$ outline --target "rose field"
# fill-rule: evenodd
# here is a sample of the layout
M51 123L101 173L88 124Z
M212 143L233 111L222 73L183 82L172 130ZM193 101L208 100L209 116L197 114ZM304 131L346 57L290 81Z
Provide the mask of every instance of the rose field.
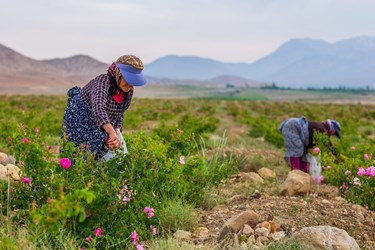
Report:
M61 124L67 98L63 96L3 96L0 100L0 125L1 189L0 204L1 214L0 249L248 249L304 249L304 242L292 236L306 226L330 225L343 229L364 249L375 247L374 217L375 203L375 105L315 103L296 101L291 102L194 99L133 99L132 104L124 116L123 135L129 151L127 155L118 154L116 158L104 163L98 163L84 146L76 148L61 137ZM285 118L303 116L313 120L336 119L341 125L341 139L331 138L334 149L329 150L327 136L316 136L315 141L322 169L322 175L307 194L280 198L287 205L284 210L277 210L278 200L281 196L280 185L287 177L290 170L283 158L283 137L278 131L279 125ZM270 231L286 233L283 239L255 233L253 245L245 231L246 225L234 232L237 238L231 243L223 243L224 228L229 219L239 213L250 210L259 215L251 230L261 227L260 223L275 221L279 229ZM276 174L260 184L253 180L244 185L244 177L247 173L260 171L264 167ZM334 225L330 211L344 209L354 211L351 217L335 217L338 224ZM292 218L303 212L306 224L299 224ZM307 212L313 205L321 218ZM192 237L178 236L176 232L192 232ZM273 214L273 219L263 219L266 210ZM207 236L200 234L198 228L208 230ZM340 198L343 205L334 205Z

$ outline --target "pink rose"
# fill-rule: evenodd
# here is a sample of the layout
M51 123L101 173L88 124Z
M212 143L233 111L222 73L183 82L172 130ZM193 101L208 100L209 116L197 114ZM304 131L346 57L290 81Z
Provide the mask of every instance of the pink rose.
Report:
M364 159L367 160L369 159L369 155L368 154L364 154Z
M23 177L22 176L22 181L27 184L30 183L31 180L29 178Z
M69 158L62 158L60 161L60 166L64 168L66 170L70 168L71 166L71 162Z
M360 176L366 175L366 173L365 169L362 168L364 167L359 167L358 170L357 175Z
M102 234L102 229L101 228L97 228L95 231L95 235L96 237L100 237Z
M320 150L318 147L315 147L313 150L313 154L315 155L319 154Z
M22 138L22 142L26 144L27 143L30 141L26 138Z

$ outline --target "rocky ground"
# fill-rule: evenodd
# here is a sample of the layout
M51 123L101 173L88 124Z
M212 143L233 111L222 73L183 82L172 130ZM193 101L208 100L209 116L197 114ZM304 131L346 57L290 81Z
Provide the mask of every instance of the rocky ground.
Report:
M215 206L212 210L206 211L200 210L199 214L201 217L201 226L209 229L211 235L206 239L207 243L214 244L223 226L228 219L241 213L246 210L252 210L259 214L263 220L272 220L276 222L290 235L305 227L311 226L328 225L343 229L354 238L362 249L375 249L375 222L374 224L375 213L361 206L348 203L344 198L340 197L337 189L331 186L322 183L316 193L312 193L305 196L293 197L284 197L276 195L275 196L277 181L270 181L257 187L252 187L245 183L241 182L240 178L234 177L227 183L222 185L221 190L218 194L224 202L220 205Z
M245 180L242 173L233 176L222 184L211 196L212 200L216 205L211 209L198 211L201 218L200 228L205 228L204 238L198 233L192 234L192 240L196 245L218 247L218 238L225 224L229 219L237 216L245 211L251 210L260 215L260 221L275 221L281 227L288 237L305 227L324 225L343 229L357 242L361 249L375 249L375 212L356 204L352 204L342 198L337 188L326 184L315 185L311 191L305 195L288 197L280 196L280 187L289 173L289 169L283 160L283 154L281 150L272 147L260 139L254 140L246 139L247 127L232 126L227 132L228 140L228 146L222 149L223 154L235 154L245 156L241 169L247 172L256 172L262 167L268 167L277 175L273 178L267 179L261 183Z

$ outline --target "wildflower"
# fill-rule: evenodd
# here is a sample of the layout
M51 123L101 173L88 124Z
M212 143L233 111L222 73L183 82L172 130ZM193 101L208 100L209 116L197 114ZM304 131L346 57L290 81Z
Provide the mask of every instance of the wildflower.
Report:
M22 176L22 181L27 184L30 183L31 180L29 178L23 177Z
M313 150L313 154L315 155L319 154L320 150L318 147L315 147Z
M347 183L343 182L341 187L340 188L345 194L347 192L349 188L346 184Z
M364 168L363 167L359 167L358 170L357 174L358 176L362 176L366 174L366 172Z
M361 185L360 182L359 178L355 177L353 180L353 184L357 186L360 186Z
M136 246L136 249L139 250L144 250L143 245L139 244Z
M27 143L30 141L26 138L22 138L22 142L26 144Z
M139 237L136 231L133 231L131 235L131 240L135 246L136 245L138 244Z
M46 148L49 150L53 149L52 148L52 146L50 145Z
M345 175L351 175L352 174L351 171L347 170L345 171Z
M144 208L143 212L147 214L147 218L152 218L154 215L154 209L148 206Z
M20 161L20 165L23 166L25 165L24 161Z
M331 169L333 167L329 165L328 164L327 169Z
M184 156L180 156L179 163L183 165L185 164L185 157Z
M60 161L60 166L64 168L66 170L70 168L71 166L71 162L69 158L62 158Z
M87 250L84 248L80 248L80 250Z
M369 159L369 155L368 154L364 154L364 159L367 160Z
M124 185L124 186L119 192L117 195L117 197L120 201L122 203L125 205L129 202L130 202L131 198L136 195L136 191L134 191L126 185Z
M322 174L319 178L319 183L323 182L324 180L324 176Z
M89 210L87 209L85 209L85 213L86 213L85 219L86 219L92 216Z
M352 150L354 151L355 149L356 151L356 147L354 146L352 146L351 149Z
M368 167L365 171L365 172L367 176L371 177L375 176L375 167L373 166Z
M101 228L97 228L95 231L95 235L96 237L100 237L102 233L102 229Z
M88 242L91 242L91 237L89 236L84 239Z
M37 126L35 129L36 134L37 133L39 133L39 128Z
M152 225L150 225L151 233L152 235L156 235L156 229L157 231L156 227L155 227Z

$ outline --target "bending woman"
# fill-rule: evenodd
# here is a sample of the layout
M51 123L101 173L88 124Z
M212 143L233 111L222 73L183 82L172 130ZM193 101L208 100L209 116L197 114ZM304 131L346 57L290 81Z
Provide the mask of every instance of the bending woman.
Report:
M306 154L308 149L312 148L314 145L313 141L314 137L314 133L326 133L329 138L333 135L335 135L340 139L341 137L340 132L341 128L339 123L334 120L327 120L323 122L309 121L303 116L298 118L290 118L282 122L279 127L279 132L283 135L284 141L285 155L285 159L290 163L291 170L298 169L304 172L309 173L308 164Z
M70 89L67 94L69 96L66 109L64 114L62 131L67 140L73 142L77 147L83 144L88 147L98 160L110 150L118 149L121 145L120 141L116 134L115 129L118 128L122 131L123 125L124 112L129 108L132 98L134 90L134 86L142 86L146 84L146 80L142 72L144 67L142 61L137 57L133 55L125 55L120 57L117 61L111 64L107 71L107 74L102 74L93 79L82 88L76 86Z

